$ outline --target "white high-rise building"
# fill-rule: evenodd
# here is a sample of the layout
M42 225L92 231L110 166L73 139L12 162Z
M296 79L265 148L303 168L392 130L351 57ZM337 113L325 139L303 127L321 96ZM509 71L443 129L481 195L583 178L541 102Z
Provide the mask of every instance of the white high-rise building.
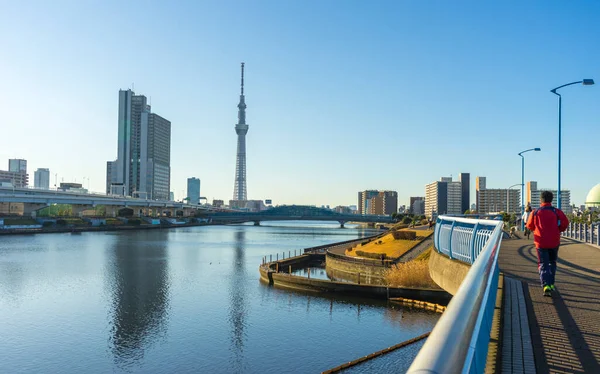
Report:
M425 186L425 215L429 217L446 214L453 214L457 215L462 214L461 210L462 206L462 187L460 181L452 181L452 177L442 177L440 181L433 182Z
M35 188L48 190L50 186L50 176L49 169L47 168L38 168L34 173L34 186Z

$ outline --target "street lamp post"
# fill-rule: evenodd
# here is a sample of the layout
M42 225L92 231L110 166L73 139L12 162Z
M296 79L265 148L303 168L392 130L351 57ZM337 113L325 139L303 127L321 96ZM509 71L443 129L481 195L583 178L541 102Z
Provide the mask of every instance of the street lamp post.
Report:
M510 189L513 187L521 185L522 187L522 184L515 184L507 188L507 200L506 211L509 215L510 214L509 203L510 199L509 198Z
M523 215L524 211L524 162L524 158L523 154L530 151L541 151L541 148L532 148L518 153L518 154L522 159L522 172L521 193L521 215ZM521 225L521 231L524 231L524 223L522 220Z
M584 85L594 85L594 79L584 79L580 81L577 81L562 85L551 90L550 91L559 97L559 108L558 113L559 117L558 126L559 124L558 131L558 173L557 206L560 210L562 208L561 203L561 105L562 99L561 95L556 91L559 89L568 86L580 83Z

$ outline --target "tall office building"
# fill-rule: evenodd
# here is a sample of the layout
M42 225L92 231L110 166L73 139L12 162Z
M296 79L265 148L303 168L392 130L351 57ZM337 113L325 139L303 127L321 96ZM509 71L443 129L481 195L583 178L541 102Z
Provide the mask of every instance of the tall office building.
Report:
M470 173L460 173L459 178L461 185L461 197L462 201L461 210L463 214L468 210L470 210Z
M462 190L460 181L452 181L452 177L442 177L440 181L433 182L425 186L425 216L430 217L446 214L462 214Z
M514 189L488 189L486 183L486 177L476 177L476 184L477 208L478 213L483 214L503 212L514 213L520 213L520 190Z
M168 200L170 189L170 151L171 129L171 122L154 113L142 113L141 139L140 180L141 191L145 191L149 199L158 200Z
M171 122L151 112L151 108L145 96L136 94L131 90L119 90L118 131L118 141L117 160L107 163L107 192L151 199L168 199L170 188L170 156Z
M238 135L237 146L236 167L233 200L236 201L247 201L246 168L246 145L245 138L248 131L249 127L246 123L246 108L244 92L244 64L242 61L241 66L241 88L240 101L238 105L238 123L235 127L236 134Z
M122 194L122 190L121 192L117 191L113 191L112 188L113 181L116 181L117 169L117 162L116 160L114 161L107 161L106 178L106 194Z
M193 177L187 179L187 193L188 203L198 205L200 200L200 179Z
M9 170L10 172L23 173L27 174L27 161L23 159L9 159Z
M50 186L50 176L49 169L47 168L38 168L34 173L34 186L35 188L48 190Z
M557 190L553 189L539 188L538 189L536 181L530 181L526 183L526 203L525 205L529 204L534 209L540 206L541 201L540 196L542 191L548 191L552 192L553 196L553 205L556 206L557 200ZM562 189L561 192L561 209L565 214L569 214L573 212L570 200L570 190L566 190Z

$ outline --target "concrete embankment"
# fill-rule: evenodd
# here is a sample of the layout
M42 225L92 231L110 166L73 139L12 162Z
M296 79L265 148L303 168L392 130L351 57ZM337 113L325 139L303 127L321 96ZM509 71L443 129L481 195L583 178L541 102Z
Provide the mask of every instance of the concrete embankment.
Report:
M449 258L441 254L434 250L431 253L428 265L431 278L442 288L451 294L454 295L470 269L470 266L464 263Z
M349 295L386 299L398 297L409 299L421 300L436 303L446 306L452 296L443 290L409 288L389 287L382 285L369 285L318 279L313 279L306 277L290 274L295 270L308 267L315 264L321 264L325 259L324 254L309 254L311 253L272 262L264 262L259 268L261 279L266 282L275 286L306 291L337 293Z
M0 235L11 235L34 234L65 233L95 232L110 231L146 230L161 229L168 229L186 227L205 226L209 224L205 223L185 223L187 224L167 225L163 224L157 225L108 225L98 226L52 227L32 228L6 229L0 230Z

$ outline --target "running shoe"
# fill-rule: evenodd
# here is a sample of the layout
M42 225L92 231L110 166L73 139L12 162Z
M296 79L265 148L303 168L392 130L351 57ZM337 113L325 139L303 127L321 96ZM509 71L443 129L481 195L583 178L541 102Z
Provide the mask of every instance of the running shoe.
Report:
M552 293L551 286L544 286L543 289L543 295L546 296L551 296Z
M556 288L553 283L551 286L550 284L550 288L552 292L555 292L556 290Z

